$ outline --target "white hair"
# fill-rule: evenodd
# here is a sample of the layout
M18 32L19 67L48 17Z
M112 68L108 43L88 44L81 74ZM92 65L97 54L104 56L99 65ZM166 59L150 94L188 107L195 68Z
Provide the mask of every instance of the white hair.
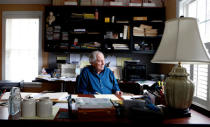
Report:
M104 57L104 54L102 52L98 51L93 51L90 56L89 58L89 62L92 64L96 62L97 58L98 53L99 54L102 54Z

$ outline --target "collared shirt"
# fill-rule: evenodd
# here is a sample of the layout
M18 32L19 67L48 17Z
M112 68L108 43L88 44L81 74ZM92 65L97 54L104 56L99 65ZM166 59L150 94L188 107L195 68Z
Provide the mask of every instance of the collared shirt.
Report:
M83 69L78 79L77 83L77 91L78 93L87 94L94 94L98 93L103 94L112 94L116 92L116 91L120 91L116 78L115 78L113 73L109 68L105 67L104 66L104 70L99 74L96 72L93 66L89 66L84 68Z

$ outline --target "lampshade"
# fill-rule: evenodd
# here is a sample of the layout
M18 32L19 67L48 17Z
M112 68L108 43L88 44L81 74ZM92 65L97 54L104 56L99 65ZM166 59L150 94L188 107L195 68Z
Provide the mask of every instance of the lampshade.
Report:
M177 64L177 62L194 64L203 62L205 63L209 63L210 61L209 57L201 40L201 38L199 32L197 21L195 18L183 17L181 18L172 19L167 21L166 20L165 26L164 33L160 44L156 53L151 61L153 63Z

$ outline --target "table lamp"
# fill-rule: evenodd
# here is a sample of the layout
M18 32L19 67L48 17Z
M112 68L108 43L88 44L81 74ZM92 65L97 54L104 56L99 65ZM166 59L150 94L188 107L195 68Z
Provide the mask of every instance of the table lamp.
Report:
M181 63L194 64L209 63L210 61L208 54L201 40L201 39L196 18L183 17L173 19L166 21L163 36L157 51L151 61L153 63L176 64L179 66L174 66L165 81L164 86L164 90L166 105L168 107L171 109L180 110L188 110L192 102L194 91L194 86L193 82L188 79L189 74L187 72L185 68L181 66Z

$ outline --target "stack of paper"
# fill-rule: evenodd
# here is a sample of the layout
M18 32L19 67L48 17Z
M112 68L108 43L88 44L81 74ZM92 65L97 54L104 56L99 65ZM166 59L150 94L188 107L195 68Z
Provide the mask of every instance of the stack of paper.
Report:
M36 99L38 99L42 97L49 97L51 99L58 100L62 100L65 99L66 101L69 95L68 96L68 92L58 92L54 93L41 93L38 95L33 97Z
M82 109L97 109L112 108L113 106L113 105L110 100L111 99L101 98L92 98L85 97L81 98L76 98L76 107Z
M141 24L140 27L134 27L133 30L133 35L136 36L157 36L158 32L158 30L156 29L152 29L152 26Z
M117 50L129 50L129 48L127 44L112 44L114 49Z
M113 100L121 100L113 94L97 94L93 96L95 96L95 98L103 98Z

